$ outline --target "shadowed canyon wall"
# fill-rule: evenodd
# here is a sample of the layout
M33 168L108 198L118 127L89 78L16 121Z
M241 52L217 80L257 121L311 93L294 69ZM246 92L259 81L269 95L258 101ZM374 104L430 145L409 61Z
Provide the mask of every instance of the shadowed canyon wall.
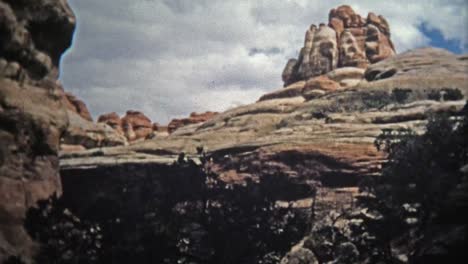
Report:
M65 108L61 101L63 90L58 80L60 56L70 46L75 26L75 17L65 0L38 0L34 1L16 0L0 0L0 7L0 205L0 263L11 255L22 256L27 262L37 247L23 228L23 219L28 208L34 205L37 200L46 198L55 193L61 193L61 186L58 169L59 164L58 155L60 138L68 125L68 119Z

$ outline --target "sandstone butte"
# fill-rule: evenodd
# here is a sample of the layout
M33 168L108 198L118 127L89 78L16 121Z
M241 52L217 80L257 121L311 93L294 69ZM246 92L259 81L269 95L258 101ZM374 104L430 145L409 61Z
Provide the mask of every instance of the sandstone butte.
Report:
M172 163L182 151L196 158L196 148L202 145L213 158L214 168L226 181L241 182L247 177L255 178L264 173L276 171L289 175L291 182L320 182L319 192L325 195L342 194L346 189L351 196L361 175L377 175L385 156L374 147L373 142L383 129L410 128L419 133L423 131L428 116L437 112L454 113L462 109L466 100L435 100L433 94L441 95L450 90L459 89L465 98L468 94L468 57L433 48L416 49L396 55L390 37L390 27L384 18L371 13L365 18L358 15L347 5L331 10L328 25L311 26L307 31L305 43L297 60L289 60L283 73L285 86L261 97L257 102L225 111L200 122L176 121L183 124L166 136L148 136L149 130L163 132L167 129L151 122L142 113L130 112L122 119L116 114L101 116L96 123L91 122L89 113L78 99L66 94L57 79L60 56L69 47L75 26L75 17L65 0L44 0L12 6L9 1L0 0L0 193L0 262L10 255L32 256L38 247L27 234L22 225L26 210L38 201L55 193L78 196L85 193L79 206L91 205L105 186L112 186L112 181L125 179L130 172L134 175L146 174ZM128 138L149 138L128 143ZM333 207L326 200L320 201L329 209ZM36 31L46 25L50 31ZM188 118L200 120L196 115Z

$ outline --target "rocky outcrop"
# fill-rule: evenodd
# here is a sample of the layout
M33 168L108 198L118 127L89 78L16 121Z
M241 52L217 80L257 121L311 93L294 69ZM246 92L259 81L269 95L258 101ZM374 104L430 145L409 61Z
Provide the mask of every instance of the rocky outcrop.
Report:
M141 112L129 110L126 114L122 119L122 126L124 133L126 137L129 141L134 141L140 139L144 139L153 132L153 128L152 123L150 119Z
M306 81L302 81L296 82L284 88L279 89L264 95L258 100L260 101L284 98L290 98L300 96L307 100L310 100L330 92L350 88L360 83L364 78L365 69L353 67L344 67L342 68L338 68L323 75L311 78Z
M59 141L68 124L66 109L61 100L62 89L57 81L60 56L70 45L75 25L75 18L65 0L13 1L1 0L0 7L0 177L0 263L10 256L20 256L28 263L37 246L33 242L23 227L23 219L28 208L35 205L36 201L47 198L54 193L62 193L58 170L58 159Z
M168 130L167 126L162 126L157 123L151 123L151 120L145 115L141 112L137 111L127 111L125 116L121 119L118 114L114 112L106 114L101 115L98 119L98 123L107 124L120 134L122 135L130 142L138 140L151 139L149 138L168 136Z
M375 138L385 129L410 128L420 133L424 127L426 118L436 112L454 113L463 107L468 92L466 82L468 76L466 70L467 62L464 58L438 49L421 49L401 54L378 63L369 68L365 74L378 69L382 72L391 67L398 67L395 74L385 79L378 79L361 80L350 89L342 89L341 86L364 74L364 70L355 68L339 68L325 75L338 84L337 89L317 96L306 99L302 93L307 82L299 82L253 104L238 107L216 115L208 121L179 128L167 137L154 139L136 143L128 147L104 148L98 153L91 151L62 156L62 169L66 169L95 166L114 166L111 164L150 163L171 163L180 152L195 155L197 147L204 146L218 164L217 171L232 179L250 177L262 172L280 171L300 181L309 180L317 180L326 186L340 187L355 186L361 175L376 175L385 157L373 144ZM462 97L453 97L447 100L434 98L432 94L458 90ZM407 73L402 69L413 68L414 72L422 72L419 76ZM426 62L417 69L424 57ZM281 96L280 92L287 92L288 96Z
M89 111L85 103L72 94L67 92L64 92L63 97L63 102L67 108L67 109L76 113L86 120L92 122L93 120Z
M168 125L167 129L169 133L171 133L175 131L181 127L193 124L196 124L204 122L211 119L219 113L215 112L212 112L208 111L203 113L197 114L199 113L192 112L188 118L178 119L173 119Z
M70 122L66 132L63 137L62 142L62 151L71 150L70 145L81 146L87 149L91 148L110 147L112 146L127 145L127 140L122 133L107 124L101 123L95 123L84 118L76 112L67 109L67 112ZM63 145L69 145L66 147Z
M107 125L114 129L118 133L124 136L129 142L134 141L140 139L144 139L148 137L153 131L153 125L150 119L145 115L142 112L129 110L124 117L120 118L118 114L114 112L106 114L101 115L98 119L98 123L102 123Z
M390 38L390 28L384 17L369 13L366 19L355 13L351 7L344 5L330 11L328 25L320 24L318 28L313 24L306 32L304 46L300 52L299 58L289 60L283 72L282 77L285 87L295 82L325 74L337 68L344 67L350 67L365 68L371 63L378 62L395 54L394 46Z
M99 116L97 122L99 123L103 123L108 125L115 130L121 134L123 134L122 123L122 121L120 117L117 113L113 112L105 114Z

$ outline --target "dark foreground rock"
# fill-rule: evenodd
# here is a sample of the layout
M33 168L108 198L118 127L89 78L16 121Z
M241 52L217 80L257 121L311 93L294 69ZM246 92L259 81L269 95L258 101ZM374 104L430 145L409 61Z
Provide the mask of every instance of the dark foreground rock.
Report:
M27 209L35 204L37 200L46 198L55 193L61 193L61 186L58 169L59 141L68 124L68 119L65 106L61 103L61 93L62 89L57 81L60 56L70 45L75 25L75 18L65 0L11 1L2 0L0 6L0 176L0 263L10 256L21 256L27 263L37 247L23 228L23 221Z

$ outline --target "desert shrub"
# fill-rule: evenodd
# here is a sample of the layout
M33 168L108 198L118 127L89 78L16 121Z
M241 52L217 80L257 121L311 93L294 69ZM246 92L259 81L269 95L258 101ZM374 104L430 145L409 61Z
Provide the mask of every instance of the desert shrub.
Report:
M391 95L385 91L372 91L374 92L369 92L362 95L362 101L366 109L371 108L376 108L378 109L383 107L393 102L393 99Z
M446 224L455 224L455 221L444 216L454 214L447 202L463 180L463 174L459 169L468 163L468 143L465 138L468 133L467 114L465 110L457 117L450 117L446 115L433 116L429 120L426 133L419 136L408 130L385 131L376 139L376 146L388 152L388 161L383 168L381 177L374 178L362 186L362 190L367 194L361 197L360 205L379 217L372 219L360 218L366 225L365 232L372 235L377 244L372 246L379 249L378 258L389 261L396 257L394 253L398 239L404 237L406 241L405 245L408 256L415 261L419 257L415 255L411 256L410 251L419 252L423 239L429 236L441 221L446 221ZM446 257L461 252L446 250ZM457 202L466 203L466 195L460 199L465 199Z
M102 240L101 230L98 225L89 223L81 220L67 209L61 200L54 195L48 199L39 201L36 208L32 208L28 210L25 222L25 226L28 232L34 240L40 242L41 248L40 253L35 257L36 263L58 263L65 264L98 263L99 255L102 245L101 238Z
M429 93L428 94L428 99L430 100L439 101L443 100L444 101L454 101L461 100L464 98L463 94L459 89L447 88L442 88L444 89L437 90L433 90Z
M392 96L393 100L400 104L402 104L406 102L411 92L412 92L411 89L407 89L397 88L393 90L392 91Z
M329 220L316 218L309 238L304 242L304 246L311 249L321 262L341 263L457 263L467 257L466 248L467 244L468 218L459 213L468 210L468 176L466 172L468 161L468 103L458 116L437 115L430 118L424 134L418 135L407 129L385 129L375 142L376 147L388 153L388 160L383 166L381 176L364 178L357 201L357 207L336 215Z
M439 90L431 90L428 94L428 96L427 94L429 100L438 101L442 100L441 99L441 95Z
M133 177L129 175L121 182L116 183L116 193L109 193L94 202L92 207L83 212L75 219L62 213L65 206L59 198L50 203L40 204L39 209L28 214L28 223L35 226L29 229L34 237L43 244L39 259L44 263L93 263L94 258L100 263L186 263L196 264L225 263L275 263L295 243L301 239L308 225L308 217L303 211L287 206L279 206L276 190L280 190L289 184L287 178L283 174L264 175L256 181L247 179L241 184L226 183L209 169L209 161L200 148L200 164L182 154L176 162L163 171L150 173ZM99 228L99 237L91 236L88 221ZM83 240L65 235L77 228L75 232L87 238ZM89 262L79 262L86 258ZM98 243L100 248L92 247ZM58 226L61 232L55 231Z
M444 92L443 97L444 101L453 101L462 100L464 97L462 93L459 89L457 89L447 88L443 90Z

